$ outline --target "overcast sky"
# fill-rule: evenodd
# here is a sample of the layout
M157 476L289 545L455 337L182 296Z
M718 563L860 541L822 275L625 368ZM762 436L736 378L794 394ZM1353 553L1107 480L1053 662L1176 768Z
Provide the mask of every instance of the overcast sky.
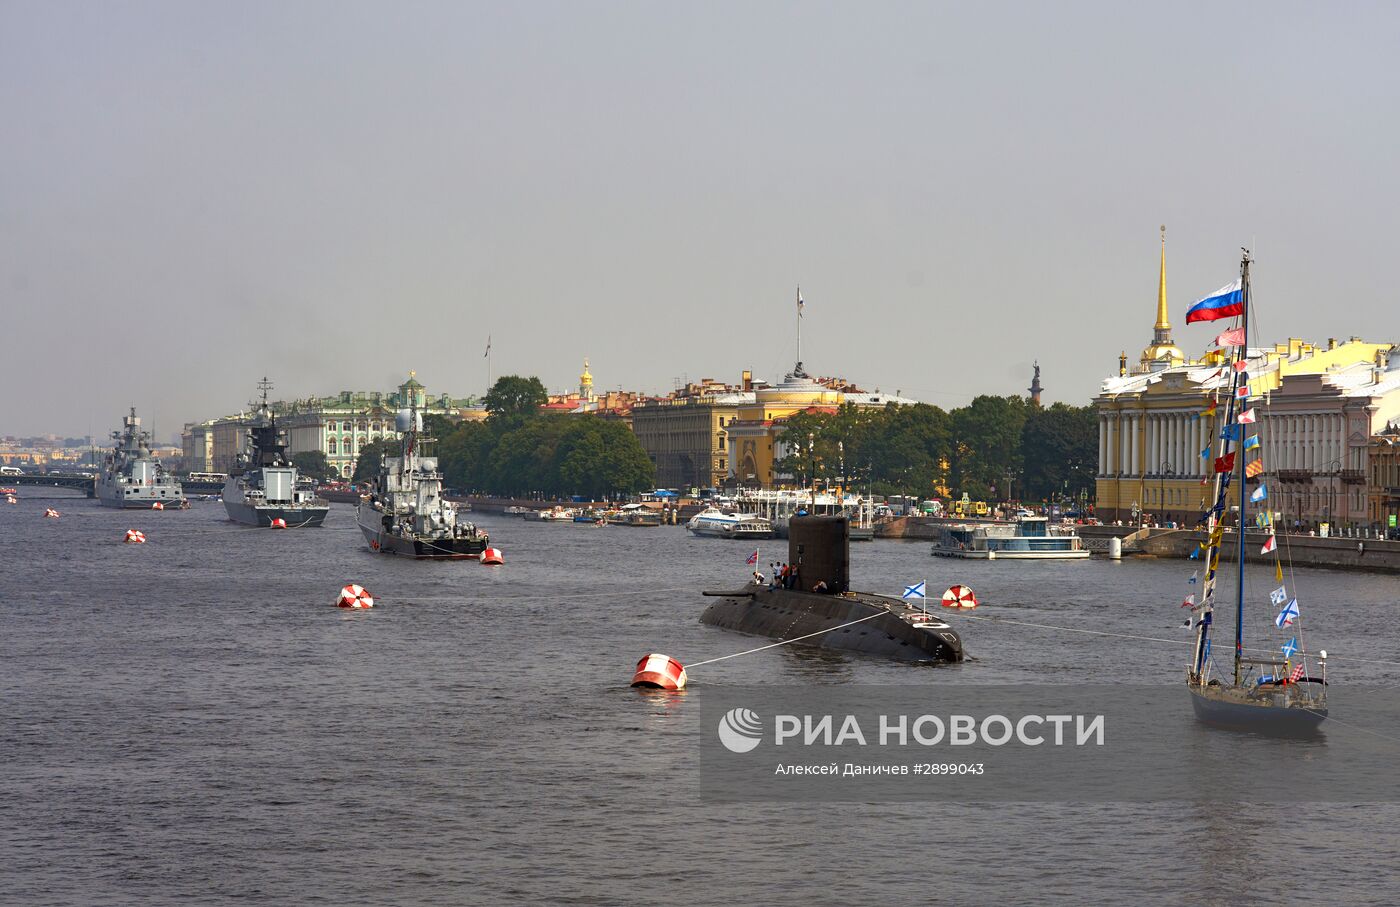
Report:
M1087 402L1124 348L1134 358L1150 338L1156 303L1159 223L1168 225L1168 282L1177 343L1196 354L1216 332L1180 323L1188 303L1234 276L1239 246L1253 243L1262 336L1400 338L1395 257L1400 141L1400 4L846 3L60 3L0 1L0 331L0 434L106 434L132 403L168 437L184 422L237 411L265 372L285 397L392 388L413 368L431 392L480 393L486 381L485 338L492 335L495 373L537 374L552 390L574 385L586 355L598 387L666 392L681 378L777 377L792 366L795 284L807 300L802 353L809 369L952 408L980 393L1023 393L1038 357L1049 400Z

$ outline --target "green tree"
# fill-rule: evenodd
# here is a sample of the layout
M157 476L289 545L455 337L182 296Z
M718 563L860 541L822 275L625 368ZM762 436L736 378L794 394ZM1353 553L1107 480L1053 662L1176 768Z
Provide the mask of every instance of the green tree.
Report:
M483 478L483 489L496 494L509 495L560 494L561 490L554 468L555 449L568 426L569 417L558 415L545 415L529 418L499 436L485 460Z
M323 451L304 451L292 455L291 462L301 476L319 481L326 481L338 478L338 473L329 464L327 456Z
M555 452L554 476L557 487L564 493L585 495L594 499L630 494L653 487L655 478L654 466L633 433L622 423L609 420L585 418L574 420L560 440Z
M484 405L490 416L508 419L518 419L536 415L540 406L544 405L548 399L546 389L536 376L527 378L515 375L507 375L498 379L484 398Z
M951 460L953 485L956 492L964 492L974 499L1005 497L1007 477L1019 478L1022 464L1021 438L1028 407L1025 398L1014 396L1003 397L983 395L977 397L967 406L954 410L951 414L954 443Z
M393 438L371 442L361 446L353 474L352 481L356 483L377 479L379 474L382 456L387 453L392 454L398 450L399 442Z
M1058 500L1061 496L1076 497L1086 490L1092 496L1098 451L1097 416L1093 406L1078 407L1056 402L1049 408L1030 407L1022 431L1022 452L1024 459L1024 499Z
M449 487L471 491L482 491L486 489L485 466L488 457L498 438L485 422L470 421L459 424L440 438L437 450L440 466L445 482Z

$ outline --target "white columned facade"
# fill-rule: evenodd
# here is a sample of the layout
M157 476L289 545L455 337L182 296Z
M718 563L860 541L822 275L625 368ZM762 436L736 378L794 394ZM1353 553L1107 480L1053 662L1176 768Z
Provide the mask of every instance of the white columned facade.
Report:
M1106 451L1106 434L1105 430L1106 422L1106 417L1100 414L1098 421L1098 448L1097 467L1096 476L1103 476L1105 473L1104 463Z
M1128 471L1135 476L1140 476L1142 468L1142 414L1137 412L1131 421L1131 429L1128 439Z

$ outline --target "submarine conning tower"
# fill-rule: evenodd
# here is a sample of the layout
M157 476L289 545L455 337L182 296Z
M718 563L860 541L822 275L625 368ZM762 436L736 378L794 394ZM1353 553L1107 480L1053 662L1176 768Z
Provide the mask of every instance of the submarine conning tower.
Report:
M789 526L789 550L788 563L797 569L797 581L802 591L836 594L849 591L849 523L845 516L808 516L792 516Z

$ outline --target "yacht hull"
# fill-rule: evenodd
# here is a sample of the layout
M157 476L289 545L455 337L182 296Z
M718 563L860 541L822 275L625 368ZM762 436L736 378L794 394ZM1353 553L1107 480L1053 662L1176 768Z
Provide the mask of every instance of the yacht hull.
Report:
M1213 726L1273 735L1286 736L1306 735L1316 732L1327 715L1326 707L1308 707L1298 703L1284 687L1272 694L1250 695L1224 686L1197 687L1188 687L1196 719Z

